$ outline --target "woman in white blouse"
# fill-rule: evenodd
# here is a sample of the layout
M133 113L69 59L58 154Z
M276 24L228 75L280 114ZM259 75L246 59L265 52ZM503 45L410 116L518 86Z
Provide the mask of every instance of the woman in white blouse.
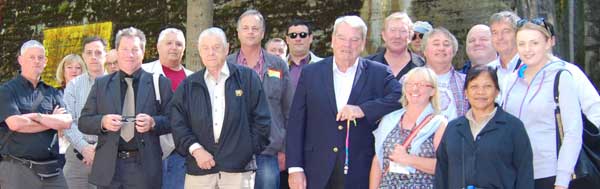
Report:
M557 153L557 134L554 116L555 104L553 98L553 86L556 74L560 70L564 70L566 62L551 59L552 41L552 32L542 18L532 20L522 20L518 22L517 41L518 52L524 65L520 67L518 71L508 76L506 81L507 87L503 92L503 106L505 110L522 120L529 136L533 152L533 159L535 188L568 188L582 142L582 124L580 107L577 96L576 84L569 72L565 71L560 75L558 88L559 92L559 106L561 110L564 137L561 145Z

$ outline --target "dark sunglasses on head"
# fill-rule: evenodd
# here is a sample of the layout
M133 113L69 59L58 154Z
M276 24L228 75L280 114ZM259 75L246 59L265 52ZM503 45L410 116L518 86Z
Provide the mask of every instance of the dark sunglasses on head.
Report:
M305 38L310 34L306 32L302 32L296 33L297 32L294 32L286 34L292 39L294 39L299 36L301 38Z
M517 22L517 28L520 28L524 26L528 22L545 28L550 34L552 36L556 35L554 33L553 27L550 23L546 22L544 18L540 17L541 18L535 18L530 20L526 19L522 19Z
M412 40L416 40L418 36L419 39L422 39L424 35L423 33L418 33L416 31L412 38Z

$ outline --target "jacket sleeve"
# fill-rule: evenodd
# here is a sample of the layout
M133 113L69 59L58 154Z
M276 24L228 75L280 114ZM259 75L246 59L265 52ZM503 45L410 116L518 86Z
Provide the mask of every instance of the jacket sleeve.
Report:
M571 179L571 175L574 170L582 144L582 127L581 110L577 94L576 84L571 75L567 71L560 75L559 90L559 104L561 111L562 121L563 125L564 137L560 148L557 162L556 179L555 185L567 187Z
M261 153L266 147L269 143L270 126L271 122L270 113L265 94L260 80L258 76L255 72L250 72L249 78L247 80L249 85L248 90L251 91L247 104L248 108L249 124L253 143L254 153L257 154Z
M200 143L194 134L191 128L189 121L189 114L191 110L188 109L187 102L189 97L187 93L188 88L190 83L184 80L178 87L171 100L170 105L170 116L171 130L174 140L175 145L177 150L180 154L185 154L190 155L188 150L191 145L195 143Z
M171 132L171 128L169 120L169 115L170 113L169 108L169 104L173 94L171 87L171 82L165 77L161 75L159 81L160 85L161 103L156 106L160 108L158 109L157 115L153 116L154 122L155 120L155 125L152 131L155 134L160 136L161 135L166 134ZM154 102L157 103L159 102Z
M286 136L286 167L304 167L304 139L305 133L307 112L306 101L307 91L306 72L301 72L299 79L298 84L295 91L289 115L294 115L291 116L287 123Z
M99 103L109 103L107 102L99 102L98 93L101 87L103 82L97 79L93 85L91 89L85 104L81 112L80 117L78 121L79 129L82 133L92 135L99 135L106 134L106 132L102 131L101 122L103 115L98 112L98 107Z
M534 188L533 167L533 155L531 146L529 138L522 122L516 118L513 118L511 121L515 127L512 130L511 128L513 140L513 165L516 169L516 180L514 189L521 189Z
M282 105L282 109L284 117L283 123L284 125L284 129L287 129L288 119L289 121L290 114L289 114L293 98L294 92L293 86L289 71L284 61L284 74L283 78L284 86L282 89L282 99L281 101ZM284 141L283 148L283 152L285 152L285 139Z
M401 88L399 83L388 68L385 73L384 71L385 76L383 80L384 90L384 96L370 101L365 102L359 105L359 106L365 115L367 122L373 123L388 113L401 108L399 101L401 94ZM372 84L378 85L378 83L369 83Z
M436 152L436 164L434 182L434 188L439 189L444 189L449 188L448 181L449 177L448 172L448 155L446 149L446 145L447 136L450 130L452 130L450 125L448 125L448 127L445 131Z

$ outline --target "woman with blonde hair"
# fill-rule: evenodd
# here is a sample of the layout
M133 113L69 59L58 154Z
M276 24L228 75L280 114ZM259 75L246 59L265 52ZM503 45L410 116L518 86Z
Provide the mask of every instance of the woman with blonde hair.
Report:
M370 176L370 188L433 188L433 181L436 162L435 152L444 132L447 122L446 118L440 114L440 108L438 87L436 75L430 68L419 67L413 69L406 74L403 82L401 102L404 108L390 113L383 117L378 127L373 133L375 137L375 150L376 154L373 159Z
M528 134L533 151L533 169L536 189L559 188L568 188L582 144L582 125L581 110L577 95L577 85L569 72L565 71L557 77L558 72L566 69L567 62L551 57L553 43L552 39L553 35L552 30L543 18L529 20L523 19L517 23L518 28L516 37L518 53L524 65L519 68L516 73L506 76L506 88L503 92L503 109L520 119L523 123ZM563 125L564 138L562 140L562 145L557 144L557 123ZM558 82L558 105L554 101L554 82ZM561 119L554 119L557 105L560 109Z
M62 59L58 66L56 70L56 79L57 81L60 85L58 89L62 92L70 80L82 74L83 73L87 72L86 66L83 60L80 55L74 54L69 54Z

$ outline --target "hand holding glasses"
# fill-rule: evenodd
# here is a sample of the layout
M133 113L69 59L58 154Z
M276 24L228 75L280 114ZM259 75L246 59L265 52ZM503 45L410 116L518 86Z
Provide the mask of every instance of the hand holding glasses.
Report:
M136 120L136 116L122 116L121 122L135 122Z

